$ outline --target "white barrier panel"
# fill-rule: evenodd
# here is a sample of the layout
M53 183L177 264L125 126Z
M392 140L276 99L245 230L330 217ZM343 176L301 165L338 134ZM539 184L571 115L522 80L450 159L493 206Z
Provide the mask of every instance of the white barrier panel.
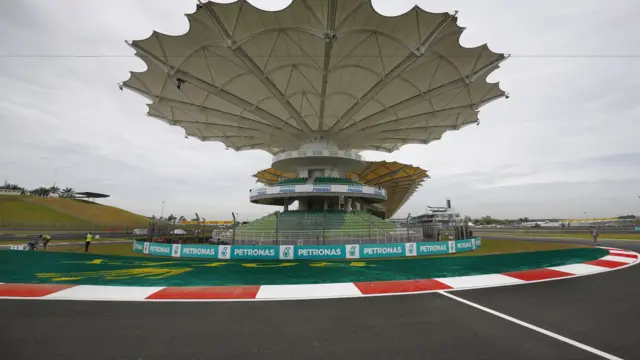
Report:
M386 190L381 188L357 184L301 184L297 185L277 185L252 189L251 188L250 195L251 197L264 195L270 195L284 193L342 193L367 194L387 197L386 196Z

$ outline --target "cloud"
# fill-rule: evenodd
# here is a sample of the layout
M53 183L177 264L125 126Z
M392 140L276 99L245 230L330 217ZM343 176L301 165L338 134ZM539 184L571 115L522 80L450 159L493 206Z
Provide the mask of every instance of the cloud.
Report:
M459 211L475 216L577 217L586 213L601 216L638 212L640 189L640 114L639 91L640 53L634 50L631 34L640 34L640 24L634 19L640 5L634 0L616 0L615 6L598 0L517 2L506 0L427 0L418 2L424 9L435 12L459 10L459 24L468 28L461 39L465 47L488 43L494 51L514 54L489 78L508 91L512 98L491 103L480 112L481 124L446 134L440 141L425 146L409 145L392 154L365 152L369 160L394 160L427 168L432 176L397 215L422 212L427 205L440 205L449 196ZM232 210L240 213L241 219L258 217L276 209L248 203L248 190L256 185L250 175L270 165L270 155L256 151L240 152L227 151L222 144L185 139L183 130L144 116L146 100L135 93L118 91L117 83L127 78L129 70L143 70L144 65L123 42L148 37L153 30L171 34L184 34L188 25L184 14L195 10L195 1L115 0L96 6L92 2L64 0L54 2L27 0L0 2L0 33L12 35L0 37L0 165L0 178L32 187L55 182L78 190L104 192L113 196L104 202L147 215L159 215L161 202L165 200L165 213L189 216L197 211L207 218L228 219ZM388 15L404 13L415 4L415 0L375 1L373 7ZM289 1L274 3L254 0L256 7L284 7Z

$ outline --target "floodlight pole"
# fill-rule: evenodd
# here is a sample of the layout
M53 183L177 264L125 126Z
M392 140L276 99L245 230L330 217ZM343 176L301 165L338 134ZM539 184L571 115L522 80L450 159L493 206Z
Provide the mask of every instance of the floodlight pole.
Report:
M163 217L164 205L165 201L163 199L161 207L161 218L160 216L161 220Z
M275 244L278 245L279 241L279 212L276 212L276 220L275 237Z
M234 213L232 212L233 221L232 228L232 244L235 245L236 223L236 217Z
M409 223L411 215L411 213L409 213L407 217L406 228L407 228L406 232L407 230L407 240L406 242L410 241L409 240Z
M326 245L326 237L325 230L327 225L326 214L326 208L323 213L323 221L322 232L323 244ZM317 240L317 245L319 245L318 242Z

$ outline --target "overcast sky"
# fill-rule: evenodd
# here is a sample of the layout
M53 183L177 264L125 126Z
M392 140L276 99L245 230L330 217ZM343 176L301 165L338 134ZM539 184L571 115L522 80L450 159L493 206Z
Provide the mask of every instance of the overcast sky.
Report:
M640 212L640 47L638 43L640 3L636 0L540 0L531 2L507 0L424 0L417 3L426 10L435 12L459 10L459 24L466 28L461 44L473 47L486 42L493 51L513 54L488 80L499 81L511 97L485 106L480 113L481 125L445 134L441 140L426 146L410 145L392 154L365 152L367 160L394 160L428 169L432 178L405 204L396 216L423 213L426 205L442 205L448 196L458 211L472 216L517 217L573 217L612 216ZM227 152L221 143L204 143L194 139L185 139L183 130L146 117L146 99L132 92L119 90L117 84L127 79L129 70L143 70L145 65L123 41L147 38L153 30L178 36L187 30L186 13L194 12L196 0L115 0L103 1L71 0L0 1L0 115L0 179L30 187L55 184L112 195L105 203L146 215L160 215L161 202L165 200L165 212L192 217L196 211L208 219L229 219L231 210L239 213L242 220L272 212L274 208L250 204L247 191L256 185L251 175L270 166L271 155L261 151ZM373 1L375 8L385 15L399 15L414 6L415 0ZM284 8L291 0L255 0L250 2L261 8Z

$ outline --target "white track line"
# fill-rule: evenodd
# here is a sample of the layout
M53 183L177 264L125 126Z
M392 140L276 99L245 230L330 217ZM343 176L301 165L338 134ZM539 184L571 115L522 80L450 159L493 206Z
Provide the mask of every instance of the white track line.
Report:
M608 268L586 264L580 263L572 264L559 266L549 267L548 269L556 270L564 272L575 275L580 275L596 273L601 272L606 272Z
M261 286L256 296L256 299L293 299L316 298L349 297L363 296L360 290L352 283L334 283L332 284L316 284L294 285L265 285Z
M56 292L45 296L45 298L75 300L119 300L123 301L136 300L143 300L147 297L164 288L162 287L139 287L117 286L83 285L79 285L74 287Z
M439 293L450 298L494 315L515 323L561 341L610 360L623 360L623 359L584 344L544 329L509 316L464 299L443 291L439 291Z
M438 281L450 286L455 289L474 288L492 286L524 283L523 280L518 279L501 274L484 274L482 275L476 275L441 278L434 278Z
M638 260L639 259L633 258L632 258L617 256L615 256L609 255L599 259L597 260L605 260L619 262L628 263L632 263Z

